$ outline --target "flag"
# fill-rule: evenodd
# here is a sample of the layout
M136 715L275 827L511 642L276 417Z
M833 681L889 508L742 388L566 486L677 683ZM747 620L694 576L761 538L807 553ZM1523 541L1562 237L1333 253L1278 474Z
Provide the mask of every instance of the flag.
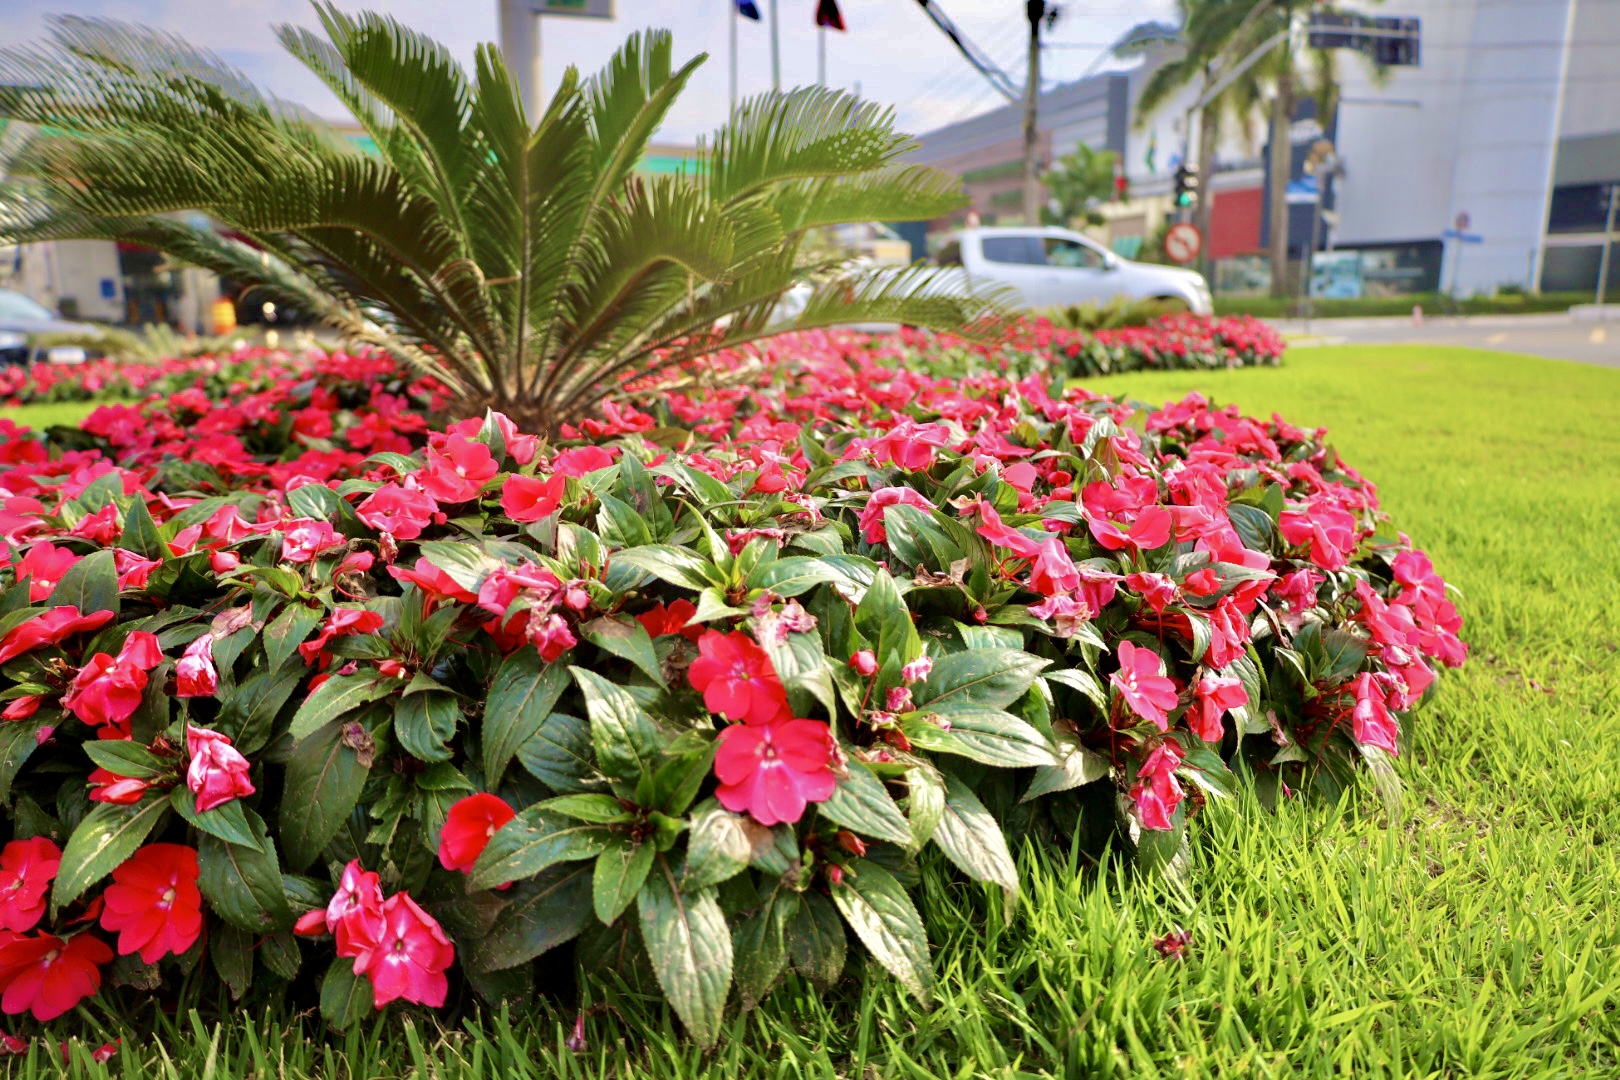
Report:
M737 12L742 16L754 21L761 21L761 13L753 0L735 0Z
M818 0L815 21L816 26L842 31L847 30L843 18L835 0Z

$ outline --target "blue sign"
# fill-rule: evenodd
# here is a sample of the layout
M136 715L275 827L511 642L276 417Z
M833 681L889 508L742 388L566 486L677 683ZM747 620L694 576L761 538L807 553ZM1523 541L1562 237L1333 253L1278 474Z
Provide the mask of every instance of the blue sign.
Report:
M100 278L99 285L100 294L103 299L112 300L116 299L116 282L111 278Z
M1452 239L1457 240L1463 243L1482 243L1484 239L1482 235L1462 232L1456 229L1450 228L1443 230L1442 236L1447 239Z

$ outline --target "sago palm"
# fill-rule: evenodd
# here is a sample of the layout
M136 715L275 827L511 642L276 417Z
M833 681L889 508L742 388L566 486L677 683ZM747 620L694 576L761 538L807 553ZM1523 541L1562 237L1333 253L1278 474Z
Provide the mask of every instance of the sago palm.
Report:
M100 20L57 19L46 47L0 52L0 116L31 124L35 135L5 163L13 182L0 207L0 237L13 242L61 238L108 238L140 243L261 289L449 384L469 411L492 405L542 429L578 417L631 379L675 368L716 349L740 346L781 332L876 319L958 330L993 308L923 267L870 270L817 259L802 248L807 233L838 223L934 218L961 205L960 182L942 172L898 161L913 143L894 131L892 112L831 89L809 88L749 99L708 141L688 174L646 177L635 172L646 146L704 57L675 68L668 33L632 35L601 73L584 81L571 68L540 118L526 117L514 81L493 45L479 47L470 77L440 45L378 14L347 15L323 3L316 8L325 35L282 26L280 42L329 87L375 144L375 153L361 150L314 117L257 91L242 75L170 35ZM814 283L808 302L789 320L776 315L782 293L800 280Z

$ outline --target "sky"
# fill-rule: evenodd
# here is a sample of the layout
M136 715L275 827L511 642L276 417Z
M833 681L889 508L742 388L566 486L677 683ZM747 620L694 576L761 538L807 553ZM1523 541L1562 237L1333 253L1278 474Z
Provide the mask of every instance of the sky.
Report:
M848 31L827 33L828 82L896 108L901 129L917 134L998 106L1002 100L960 56L914 0L839 0ZM241 69L259 86L333 119L343 112L321 84L280 48L270 27L287 22L319 26L308 4L297 0L0 0L0 48L43 39L49 14L65 14L137 22L174 32ZM722 120L729 100L729 0L616 0L617 17L612 21L546 16L541 27L542 76L549 89L571 63L587 74L601 67L624 37L637 28L671 28L677 62L703 51L710 55L659 134L660 141L690 143ZM1043 59L1045 85L1080 77L1109 44L1138 22L1172 18L1175 0L1068 0ZM377 9L438 40L469 66L475 44L496 38L496 0L338 0L342 10ZM1023 0L934 0L966 35L1022 84L1026 28ZM817 77L816 0L775 0L781 15L781 61L783 86L814 83ZM739 80L743 96L770 88L770 23L739 21ZM755 0L768 19L772 0Z

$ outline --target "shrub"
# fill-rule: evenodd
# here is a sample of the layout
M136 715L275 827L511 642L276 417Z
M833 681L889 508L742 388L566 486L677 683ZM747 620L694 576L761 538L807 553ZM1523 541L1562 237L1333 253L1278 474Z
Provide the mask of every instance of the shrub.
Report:
M194 392L96 410L74 448L0 431L8 585L0 595L0 794L11 839L0 853L0 1008L48 1019L109 980L161 988L202 963L236 995L284 993L321 969L320 1010L340 1027L395 999L439 1007L467 989L492 1000L535 992L535 959L571 941L581 968L658 984L697 1041L715 1041L728 1000L749 1008L789 969L827 986L847 968L849 930L893 978L925 1000L933 980L923 922L906 890L925 847L1013 898L1019 885L1006 834L1126 850L1146 866L1176 870L1191 818L1247 781L1269 802L1292 790L1337 798L1363 763L1387 782L1403 716L1428 692L1436 665L1461 663L1460 621L1426 557L1384 527L1373 490L1313 432L1188 400L1157 410L993 374L955 379L892 367L860 338L802 336L800 366L752 387L661 392L653 413L616 408L547 444L493 414L433 431L406 403L443 404L443 388L402 382L383 365L338 356L226 401ZM72 958L39 982L40 956Z

